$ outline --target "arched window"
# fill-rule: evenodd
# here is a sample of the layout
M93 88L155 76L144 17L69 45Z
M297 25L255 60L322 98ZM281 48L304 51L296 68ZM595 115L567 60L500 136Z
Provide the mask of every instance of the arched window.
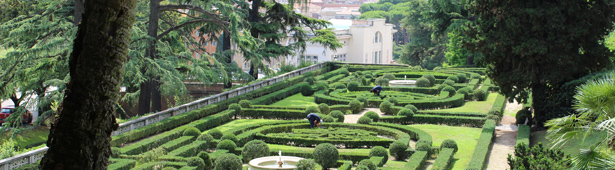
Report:
M380 32L376 32L375 34L374 43L382 42L382 34Z

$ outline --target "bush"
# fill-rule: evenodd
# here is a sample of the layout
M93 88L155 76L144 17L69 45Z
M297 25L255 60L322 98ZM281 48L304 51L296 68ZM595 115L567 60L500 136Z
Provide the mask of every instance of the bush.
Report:
M221 131L217 129L212 129L208 131L208 134L215 138L216 139L220 139L222 136L223 135Z
M314 148L313 157L315 160L315 162L321 165L323 169L334 167L337 162L339 155L337 148L333 145L329 143L321 143Z
M242 110L242 108L239 104L235 103L233 103L229 105L228 109L231 110L235 110L235 114L240 114Z
M358 167L354 170L370 170L367 166L363 165L359 165L361 166L356 166Z
M376 146L372 148L369 153L369 157L370 157L376 156L383 157L383 160L379 162L382 163L376 166L381 167L388 161L388 156L389 158L388 152L384 147L380 146Z
M364 76L365 78L372 79L374 78L372 74L370 73L366 73Z
M386 101L385 101L381 103L379 107L379 108L381 112L386 114L391 113L392 113L392 104L390 102Z
M365 160L361 160L358 165L360 166L364 166L368 167L369 170L376 170L377 168L377 167L373 162L368 159L363 159Z
M399 116L404 116L410 118L412 118L414 114L414 112L410 109L405 108L401 110L396 114Z
M383 78L384 77L380 77L376 78L376 79L374 83L377 85L386 86L390 85L389 84L389 79Z
M385 78L389 80L395 80L395 76L391 73L387 73L383 75L383 78Z
M429 80L430 85L428 87L434 86L436 82L436 80L434 76L430 74L426 74L421 77L424 78L428 80Z
M347 89L350 91L359 91L359 83L356 82L356 81L352 81L347 84Z
M213 164L211 158L207 152L203 151L201 151L197 156L203 160L205 165L205 169L211 169L213 168Z
M346 87L344 84L338 83L334 85L335 89L345 89Z
M300 91L303 96L312 96L314 94L314 90L312 88L309 84L304 84L300 87Z
M460 88L456 93L465 95L464 96L464 99L468 99L469 97L469 93L468 89L464 88Z
M343 68L344 69L340 69L339 74L344 74L342 75L348 76L350 73L347 69Z
M315 90L320 91L320 90L324 90L328 89L328 86L325 84L317 84Z
M485 101L487 99L488 95L488 94L485 90L481 89L479 89L475 91L474 96L475 97L477 101Z
M369 85L369 83L366 78L363 77L360 79L361 85Z
M450 86L446 86L441 90L443 91L447 91L449 92L449 96L454 96L456 93L456 91L454 87Z
M335 122L335 118L331 116L328 115L324 115L320 118L322 118L322 121L327 122Z
M359 118L357 123L360 124L368 124L372 123L372 119L368 117L364 116L363 116Z
M197 139L197 140L206 141L207 145L207 149L213 149L217 144L213 141L214 139L212 136L206 133L204 133L200 135Z
M365 116L373 120L373 122L378 122L378 121L380 117L377 113L373 111L371 111L367 112L364 116Z
M243 163L242 162L240 158L236 155L228 153L226 153L216 158L214 165L215 165L215 170L242 170Z
M362 103L364 107L368 107L368 101L366 97L360 96L362 97L358 97L357 100L358 100Z
M122 153L121 154L121 149L116 147L111 147L111 151L112 153L111 157L116 158L118 158ZM6 149L4 148L0 149L3 151ZM0 155L4 155L4 153L0 154Z
M203 159L202 159L198 157L189 157L191 158L187 158L187 162L189 166L196 167L198 168L196 169L202 170L206 169L206 164Z
M543 147L542 142L530 148L527 144L518 144L515 146L514 157L510 156L507 158L509 166L514 170L523 169L571 169L571 162L569 161L570 157L558 149L551 149Z
M417 151L424 151L428 152L428 156L431 151L431 145L430 145L427 143L417 143L416 148Z
M237 146L232 140L226 139L224 140L223 140L218 143L216 148L219 149L229 150L230 151L234 151Z
M329 106L325 103L322 103L318 105L318 109L320 110L320 113L324 114L328 114L326 115L330 114L330 110Z
M178 170L176 168L172 167L165 167L161 170Z
M307 114L312 113L321 113L320 110L318 106L308 106L306 109L305 113Z
M361 111L363 109L362 105L360 101L356 99L352 100L349 104L350 109L354 112L352 113L357 113Z
M244 100L246 99L239 101L239 105L243 108L251 108L252 102L249 100Z
M404 108L407 108L413 111L414 113L418 112L418 108L415 106L411 104L407 104L409 105L405 105Z
M255 158L267 156L269 156L270 152L269 146L264 142L261 140L252 140L245 144L242 150L241 154L244 162L248 162Z
M467 79L467 78L466 74L462 73L457 73L456 77L458 78L458 81L455 82L461 83L465 83Z
M344 122L345 118L343 113L340 111L336 111L338 110L331 112L330 116L334 118L337 118L337 122Z
M444 140L440 146L440 149L445 148L451 148L455 150L452 152L456 152L458 151L458 147L456 142L454 140L450 139L445 139L447 140Z
M236 143L238 142L238 138L232 133L227 133L223 135L220 139L221 140L223 140L228 139Z
M316 163L313 161L309 159L303 159L299 161L298 161L294 170L315 170L316 168Z
M194 127L189 127L185 129L183 133L183 136L191 136L195 137L199 136L201 132L200 131L198 128Z
M317 81L316 80L313 76L309 76L309 77L304 78L303 82L307 82L309 85L315 85L313 84Z
M449 79L446 80L441 84L445 85L452 86L456 83L452 80L447 80Z
M516 113L516 124L525 124L526 118L528 121L527 125L531 125L532 119L532 114L529 108L524 108L520 110Z
M420 78L416 80L416 83L417 87L431 87L431 83L428 79L424 78Z
M393 97L389 97L385 99L387 100L385 101L389 101L393 106L398 104L398 100L395 98Z
M457 76L453 75L452 75L448 77L447 76L447 80L451 80L456 83L457 83L461 82L458 80L460 80Z
M481 79L481 75L479 74L471 74L471 78L474 79L479 79L480 80Z
M392 157L393 156L398 161L404 161L407 157L408 155L406 151L408 148L408 144L398 140L398 141L393 142L389 147L389 151Z

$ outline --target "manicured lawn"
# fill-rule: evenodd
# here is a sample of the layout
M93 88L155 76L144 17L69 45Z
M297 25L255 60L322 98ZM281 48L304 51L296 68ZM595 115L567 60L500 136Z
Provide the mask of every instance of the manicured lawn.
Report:
M47 140L49 133L49 128L41 126L35 129L29 130L19 130L22 132L18 132L14 133L16 131L14 130L9 131L1 133L0 134L0 143L2 143L7 140L11 138L12 135L14 137L12 138L15 142L16 146L18 146L19 150L26 149L30 147L34 147L45 143Z
M592 144L602 139L607 136L606 135L605 133L592 133L586 137L585 142L582 140L583 136L578 137L580 138L574 139L572 140L560 148L563 152L572 156L576 155L576 154L580 153L580 149L588 149L591 145ZM548 147L551 147L551 141L545 137L547 133L546 131L539 131L537 132L532 132L530 138L530 143L532 146L539 143L539 142L542 143Z
M304 96L300 93L293 95L275 103L270 106L274 106L293 107L302 107L315 106L319 106L313 101L315 101L313 96L308 96L306 97Z
M486 101L475 101L467 102L461 107L445 109L433 110L429 110L431 111L435 111L435 112L439 111L454 112L472 112L483 113L487 114L491 109L492 108L498 94L499 93L490 93Z
M432 135L433 141L433 145L439 147L442 142L447 139L451 139L456 141L459 150L455 155L453 159L452 165L452 169L465 169L469 163L482 130L481 128L461 127L441 125L421 124L423 125L408 125L422 130ZM415 146L410 146L413 148Z

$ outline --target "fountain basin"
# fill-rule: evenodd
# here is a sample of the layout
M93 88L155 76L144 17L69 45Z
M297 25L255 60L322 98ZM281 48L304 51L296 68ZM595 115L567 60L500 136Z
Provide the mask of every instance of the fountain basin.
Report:
M291 156L270 156L268 157L262 157L251 160L248 164L250 165L249 170L291 170L295 168L298 161L304 159L304 158L297 157ZM282 163L283 161L282 167L279 167L278 162L281 157Z
M416 84L416 80L392 80L390 81L389 82L389 86L394 87L417 87Z

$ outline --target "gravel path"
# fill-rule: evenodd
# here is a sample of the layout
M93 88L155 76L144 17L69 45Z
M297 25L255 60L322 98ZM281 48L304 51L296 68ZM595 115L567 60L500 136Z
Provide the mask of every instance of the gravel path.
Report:
M496 133L495 131L496 138L492 145L489 155L490 155L487 164L487 170L495 170L508 169L510 168L507 161L508 154L514 154L514 147L516 143L517 130L518 128L515 124L516 119L508 115L504 115L501 121L499 126L496 127ZM522 109L522 105L515 102L507 103L505 112L515 112Z
M344 119L344 123L357 123L358 119L364 115L366 113L370 111L373 111L377 113L382 117L384 116L388 116L390 115L385 115L378 109L380 108L364 108L362 111L356 114L351 114L345 115Z

